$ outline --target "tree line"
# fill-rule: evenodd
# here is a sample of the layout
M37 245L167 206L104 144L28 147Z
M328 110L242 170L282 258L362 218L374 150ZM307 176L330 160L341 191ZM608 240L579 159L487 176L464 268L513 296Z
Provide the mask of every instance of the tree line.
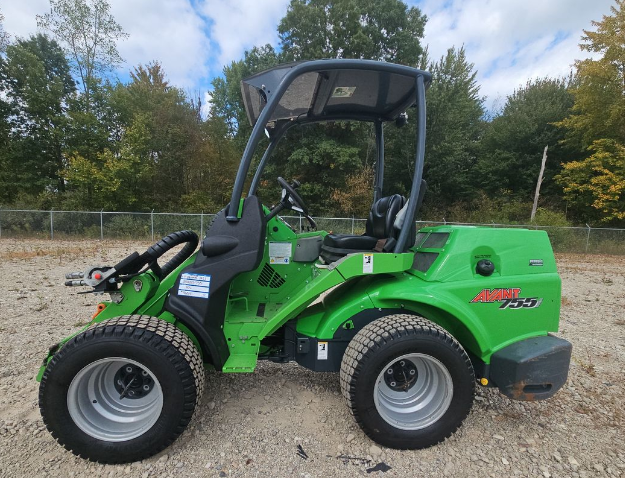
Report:
M617 0L610 13L592 24L581 40L581 49L594 53L591 59L577 61L569 77L536 79L519 86L496 113L487 111L474 68L462 46L452 46L441 58L431 59L424 41L425 14L399 0L292 0L277 27L279 46L259 45L224 67L223 74L215 79L208 114L203 114L201 98L170 84L158 60L134 67L126 83L114 78L113 72L122 62L115 44L126 36L111 14L107 0L50 0L51 12L37 18L38 32L28 38L13 38L0 26L0 206L44 209L198 211L213 212L227 204L238 163L251 129L244 111L240 90L240 79L280 63L319 58L364 58L416 66L431 71L434 80L427 93L426 179L428 184L422 218L480 222L493 221L528 222L543 150L549 147L537 221L547 224L591 223L595 225L625 225L625 39L625 0ZM370 124L334 122L290 129L263 174L260 195L269 205L280 196L275 177L297 178L302 184L301 192L316 215L366 215L371 201L376 137ZM385 193L410 193L416 126L410 110L408 124L401 129L392 124L385 125L386 151Z

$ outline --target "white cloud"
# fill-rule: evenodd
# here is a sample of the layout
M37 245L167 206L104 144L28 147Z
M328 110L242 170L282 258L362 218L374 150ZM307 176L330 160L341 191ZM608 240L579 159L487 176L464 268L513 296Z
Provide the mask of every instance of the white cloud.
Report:
M567 75L574 60L588 55L577 48L583 29L589 29L591 20L600 20L603 14L609 14L612 0L406 0L419 6L428 17L424 40L429 46L431 59L436 60L450 47L465 45L469 61L475 63L482 94L489 97L487 104L491 109L499 97L501 105L507 95L531 78ZM244 51L256 45L278 44L277 25L286 12L288 0L109 0L116 19L131 36L117 45L125 62L119 72L127 72L134 66L156 60L160 61L171 84L191 90L205 89L211 77L220 74L223 66L242 57ZM24 37L36 31L36 15L49 11L49 0L9 0L0 7L5 17L5 28L11 35Z
M194 9L188 0L110 0L112 13L129 37L118 43L118 49L125 62L125 70L155 60L161 63L171 84L184 88L195 88L202 79L208 78L209 73L208 65L212 52L205 31L206 23Z
M49 11L50 7L48 0L30 0L28 1L17 1L3 2L0 9L5 18L4 21L4 28L13 38L20 37L24 38L36 32L36 14L44 14Z
M270 43L274 45L278 44L277 25L280 19L284 16L289 0L205 0L202 7L203 13L213 21L210 30L210 39L219 45L220 53L216 59L220 67L241 58L245 50L254 46L258 46Z
M469 61L475 63L482 95L488 96L487 106L491 107L498 102L500 107L506 95L530 79L546 76L564 76L569 73L575 59L586 57L588 53L580 51L578 46L583 29L592 29L590 20L601 20L603 14L609 14L614 0L505 0L453 0L443 3L437 0L425 0L417 4L428 17L425 32L425 41L429 46L431 60L437 60L451 46L459 47L464 44Z

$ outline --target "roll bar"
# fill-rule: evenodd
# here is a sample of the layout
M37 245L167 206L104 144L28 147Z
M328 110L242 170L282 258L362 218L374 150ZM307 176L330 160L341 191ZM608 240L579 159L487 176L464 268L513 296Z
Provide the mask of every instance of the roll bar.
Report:
M267 101L256 122L244 151L236 177L226 218L230 222L237 222L244 184L256 149L268 122L281 99L293 81L300 75L311 72L347 69L371 69L415 77L417 120L417 148L415 160L415 169L409 202L403 226L394 250L395 253L403 252L416 212L423 173L425 146L425 81L431 81L431 75L424 71L405 66L368 60L351 60L336 59L332 60L316 60L297 64L287 73ZM267 161L283 135L292 126L299 123L295 119L276 129L260 162L251 184L249 194L252 195L256 193L262 173ZM382 121L378 119L375 123L376 133L377 159L374 197L378 199L382 195L384 160L384 142Z

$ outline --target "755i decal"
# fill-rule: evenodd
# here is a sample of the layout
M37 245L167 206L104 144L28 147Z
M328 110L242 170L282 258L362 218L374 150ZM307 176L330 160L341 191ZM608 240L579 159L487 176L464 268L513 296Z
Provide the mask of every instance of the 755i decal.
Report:
M544 299L535 297L527 298L520 297L521 292L521 288L498 288L494 289L484 289L477 294L469 303L488 303L501 302L500 309L510 309L533 308L539 307Z

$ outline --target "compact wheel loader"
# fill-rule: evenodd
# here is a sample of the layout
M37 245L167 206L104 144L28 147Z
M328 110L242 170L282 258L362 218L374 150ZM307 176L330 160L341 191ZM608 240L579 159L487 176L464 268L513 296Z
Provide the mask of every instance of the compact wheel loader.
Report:
M472 407L476 385L495 387L514 400L541 400L553 396L567 380L572 344L551 334L558 331L561 283L547 233L535 230L448 226L415 228L415 219L426 189L423 173L425 146L425 92L431 81L429 72L389 63L359 60L319 60L281 65L241 81L243 100L253 129L236 175L230 202L216 217L201 240L191 230L172 233L141 254L135 252L114 266L95 266L68 275L67 285L92 287L92 292L108 294L86 328L50 347L38 374L40 410L47 428L64 447L85 458L107 464L142 460L166 448L184 431L201 399L206 367L225 373L251 373L260 359L283 363L294 361L312 371L339 372L341 390L358 424L373 441L390 448L415 449L433 446L450 436L461 424ZM283 192L276 206L268 207L257 194L262 173L278 142L291 127L327 121L361 121L374 123L377 148L373 200L364 235L330 233L318 230L295 181L276 178ZM408 198L384 189L384 123L405 124L409 108L418 125L412 189ZM279 215L294 210L310 223L307 232L297 233ZM253 175L249 174L253 156L265 133L270 140ZM177 246L180 251L162 266L158 259Z

